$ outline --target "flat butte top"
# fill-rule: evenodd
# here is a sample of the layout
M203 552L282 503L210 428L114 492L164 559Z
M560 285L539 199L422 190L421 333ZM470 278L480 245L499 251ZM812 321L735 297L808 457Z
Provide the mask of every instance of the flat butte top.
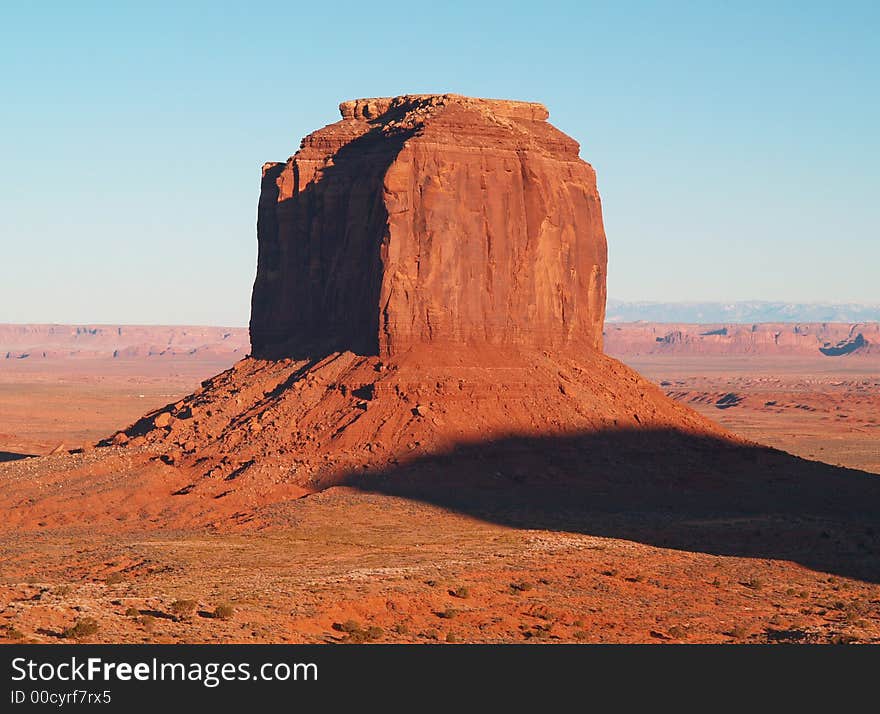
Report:
M499 99L476 98L450 93L443 94L418 94L376 98L361 98L342 102L339 107L342 118L366 121L377 119L389 113L397 111L402 113L419 112L429 114L434 110L452 105L458 105L477 110L496 117L530 121L545 121L550 117L547 109L542 103Z

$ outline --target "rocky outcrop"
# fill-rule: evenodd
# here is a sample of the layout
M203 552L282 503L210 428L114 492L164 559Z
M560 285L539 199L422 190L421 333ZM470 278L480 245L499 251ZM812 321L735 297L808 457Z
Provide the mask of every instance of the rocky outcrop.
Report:
M420 95L344 102L340 107L343 119L304 138L300 150L285 163L265 164L258 216L259 261L252 302L251 337L256 357L321 355L331 350L349 350L362 355L392 355L418 344L505 344L546 349L569 347L601 348L605 300L606 245L595 173L578 155L579 144L547 122L548 112L541 104L469 98L455 95Z

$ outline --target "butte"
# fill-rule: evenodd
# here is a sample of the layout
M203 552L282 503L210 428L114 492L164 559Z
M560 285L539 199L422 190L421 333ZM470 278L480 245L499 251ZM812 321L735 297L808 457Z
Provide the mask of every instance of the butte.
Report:
M579 157L579 144L549 123L543 104L438 94L354 100L340 104L342 119L307 136L287 162L264 164L257 227L259 253L250 324L252 355L204 383L198 391L145 417L102 443L157 451L162 461L191 473L190 483L176 495L209 504L232 493L252 506L306 494L340 483L355 484L417 463L429 470L443 455L489 443L508 452L503 473L487 462L484 477L501 487L509 480L577 481L583 464L597 456L575 451L535 469L534 450L541 441L594 434L589 449L602 450L603 435L663 432L732 440L721 428L665 396L660 389L602 352L607 251L595 171ZM451 487L474 476L437 468L435 476ZM601 463L612 476L618 454L601 454Z

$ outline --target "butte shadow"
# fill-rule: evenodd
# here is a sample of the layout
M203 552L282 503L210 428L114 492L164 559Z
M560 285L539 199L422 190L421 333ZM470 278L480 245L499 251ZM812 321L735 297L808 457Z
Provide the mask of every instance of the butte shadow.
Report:
M34 454L30 454L4 451L0 451L0 463L14 461L31 458L35 458L37 456Z
M361 490L403 497L451 509L487 521L518 528L563 531L630 540L661 547L729 556L790 560L816 570L880 583L880 479L874 474L802 459L766 446L737 444L714 436L703 436L672 429L625 429L553 437L517 436L468 444L387 469L349 474L344 483Z

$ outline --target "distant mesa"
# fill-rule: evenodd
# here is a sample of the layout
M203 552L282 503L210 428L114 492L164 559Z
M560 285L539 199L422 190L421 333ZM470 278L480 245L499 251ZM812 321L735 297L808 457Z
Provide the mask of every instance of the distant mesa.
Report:
M823 359L830 357L847 357L860 360L880 360L880 323L763 323L719 325L635 322L631 323L606 323L604 333L605 348L608 353L623 360L652 355L704 356L797 357Z
M250 342L245 328L191 326L111 325L11 324L0 324L0 359L33 361L48 361L60 359L95 360L125 360L202 359L233 360L248 355Z

